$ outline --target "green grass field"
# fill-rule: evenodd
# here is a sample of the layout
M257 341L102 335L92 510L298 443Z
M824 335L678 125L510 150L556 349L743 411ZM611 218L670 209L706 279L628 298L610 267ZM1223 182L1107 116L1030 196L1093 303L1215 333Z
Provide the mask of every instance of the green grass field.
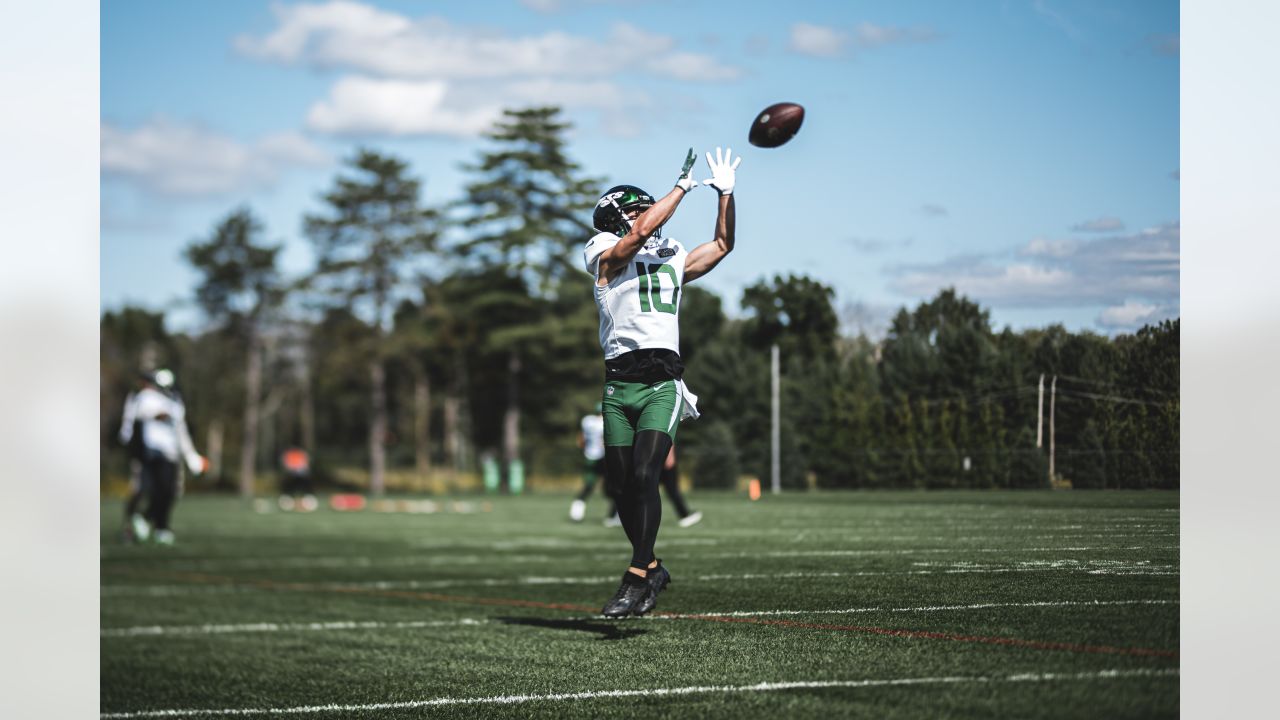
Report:
M567 521L568 494L494 498L488 511L423 514L372 512L261 513L233 498L188 497L175 510L176 547L124 546L118 540L121 505L110 501L102 507L101 708L104 717L286 716L315 718L878 717L1176 717L1179 711L1179 498L1175 492L1076 492L798 493L751 502L742 496L700 492L689 497L705 521L688 529L677 527L669 504L657 550L674 577L652 617L609 621L594 615L616 587L630 552L621 528L602 528L603 500L593 497L583 525Z

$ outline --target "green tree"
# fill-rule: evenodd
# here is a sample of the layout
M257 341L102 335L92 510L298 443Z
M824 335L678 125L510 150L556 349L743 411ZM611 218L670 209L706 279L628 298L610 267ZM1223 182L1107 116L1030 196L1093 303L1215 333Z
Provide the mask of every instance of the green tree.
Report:
M919 452L919 422L910 400L905 394L899 394L894 409L892 429L894 433L895 446L892 450L895 458L894 483L897 487L910 488L917 488L923 485L924 467Z
M388 416L386 388L386 337L390 310L417 264L435 250L438 236L437 213L421 204L421 183L409 175L407 163L397 158L362 148L345 163L348 174L336 177L333 188L322 197L327 206L323 213L306 215L304 225L306 234L313 243L319 259L311 283L327 295L364 313L372 330L367 343L347 350L360 354L366 360L370 388L368 436L371 492L382 495L385 488L385 447L388 437Z
M814 420L831 423L836 415L834 391L839 362L836 352L839 322L831 301L835 291L808 276L774 276L771 282L759 282L744 290L741 305L750 315L741 323L739 336L756 374L733 391L740 394L745 387L762 395L764 400L764 421L752 434L765 433L761 449L761 477L768 466L770 414L768 403L770 349L775 343L779 348L781 370L781 457L782 482L790 487L804 486L814 458L826 451L811 429ZM753 448L753 440L739 436L741 447Z
M1045 488L1049 486L1048 475L1048 464L1046 450L1035 447L1035 431L1030 427L1023 427L1017 434L1017 443L1009 450L1010 460L1010 487L1019 488Z
M503 111L503 117L485 137L494 144L476 163L462 166L473 178L464 188L464 195L453 207L463 213L458 222L468 233L459 250L478 257L482 265L505 267L527 277L530 286L546 293L565 277L581 282L581 246L592 233L589 217L603 181L582 175L580 166L565 153L565 135L573 126L562 119L558 107L537 107Z
M588 219L602 181L582 176L579 167L565 153L565 135L572 126L561 119L559 107L539 107L504 111L503 117L485 137L493 144L475 163L462 168L474 178L465 186L463 198L452 206L461 214L456 221L467 236L458 249L474 261L477 274L490 285L478 299L482 304L484 352L505 369L503 406L501 447L505 470L521 457L520 442L523 410L531 405L523 400L522 378L539 377L541 388L566 358L560 341L566 338L571 349L580 351L584 314L579 303L564 304L570 282L577 297L587 298L587 279L581 274L579 248L592 232Z
M741 305L749 314L744 340L755 348L767 351L771 345L777 343L785 357L833 358L839 326L838 317L832 305L834 289L805 276L774 276L772 283L759 282L744 290Z
M692 477L695 486L701 488L735 489L741 471L738 450L728 423L722 420L711 420L706 423L701 442L684 455L692 465Z
M207 239L191 243L185 250L185 257L203 276L196 290L196 299L213 325L225 328L243 342L245 387L239 479L239 493L246 497L253 496L261 403L263 364L262 339L263 323L268 314L283 301L285 291L275 264L282 245L264 245L260 240L264 227L246 206L233 211L220 221Z

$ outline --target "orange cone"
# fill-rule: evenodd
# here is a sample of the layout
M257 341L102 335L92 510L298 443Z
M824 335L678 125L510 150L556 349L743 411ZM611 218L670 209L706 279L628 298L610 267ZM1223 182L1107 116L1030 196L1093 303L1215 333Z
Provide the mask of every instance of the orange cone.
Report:
M752 501L760 500L761 495L761 490L760 481L754 478L750 480L749 487L749 496Z

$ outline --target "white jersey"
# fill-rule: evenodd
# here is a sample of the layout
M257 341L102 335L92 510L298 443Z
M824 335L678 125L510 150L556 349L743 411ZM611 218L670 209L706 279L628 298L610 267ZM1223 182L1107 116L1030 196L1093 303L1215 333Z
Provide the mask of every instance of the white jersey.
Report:
M600 318L599 338L606 360L637 349L668 349L679 353L679 329L678 314L687 252L677 240L666 238L651 238L621 273L605 286L595 285L595 296ZM587 271L598 278L598 263L601 255L621 239L610 233L599 233L589 240L584 249L584 260Z
M605 453L604 438L604 418L598 414L593 414L582 417L581 425L584 441L583 453L586 459L593 461L603 458Z
M131 440L135 420L141 420L142 440L146 448L162 455L172 463L184 458L193 472L198 472L202 464L190 438L185 421L185 408L182 402L153 388L147 387L130 396L125 403L120 438L126 444Z

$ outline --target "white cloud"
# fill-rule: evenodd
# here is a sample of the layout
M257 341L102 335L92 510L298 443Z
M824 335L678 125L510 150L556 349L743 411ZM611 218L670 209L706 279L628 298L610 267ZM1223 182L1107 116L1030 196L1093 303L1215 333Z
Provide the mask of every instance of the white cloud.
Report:
M549 14L558 12L563 9L564 3L560 0L519 0L520 4L536 12L544 14Z
M743 71L704 54L678 51L674 38L648 32L626 23L615 24L607 38L581 37L554 30L537 36L509 37L494 32L456 25L437 17L415 20L355 2L337 0L321 5L279 5L273 9L279 26L267 36L242 35L234 41L238 50L249 57L325 69L338 68L381 77L403 79L494 79L536 77L601 77L625 67L639 67L658 75L687 81L714 82L737 79Z
M1140 316L1142 322L1174 316L1179 305L1180 229L1176 222L1142 230L1138 233L1088 240L1056 240L1037 238L1014 250L1014 259L1001 262L999 258L970 256L953 258L937 263L908 265L890 269L894 276L889 285L898 292L916 297L929 296L941 288L954 286L960 292L982 302L1009 308L1106 306L1110 311L1100 316L1098 322L1112 328L1128 326L1121 321Z
M944 264L901 269L899 277L892 283L894 289L911 295L926 296L943 287L954 286L959 292L986 302L1021 301L1031 298L1051 300L1053 305L1072 292L1074 278L1070 272L1028 264L1014 264L1003 266L986 263L977 263L964 267L948 267Z
M821 57L833 58L842 56L851 40L849 33L834 28L801 22L797 22L791 26L788 49L799 54Z
M609 109L631 104L648 104L648 96L642 93L627 92L614 83L605 81L561 81L545 78L517 82L508 85L508 91L522 102L602 109Z
M535 12L542 14L553 14L563 12L583 6L609 4L621 7L630 6L629 0L518 0L521 5Z
M268 158L283 164L309 166L317 166L329 162L329 157L327 153L300 134L295 132L284 132L276 134L265 136L258 141L257 146L258 151Z
M850 237L846 241L860 252L871 253L879 252L887 248L888 243L880 239L864 237Z
M176 123L160 118L131 130L120 129L104 122L101 127L100 154L101 169L104 173L129 179L152 191L178 196L199 196L225 193L248 186L261 187L271 185L282 171L292 166L317 166L329 161L325 152L300 135L288 133L267 136L249 145L204 128Z
M1109 216L1092 219L1074 224L1070 229L1077 232L1116 232L1121 231L1126 227L1121 219Z
M627 23L615 23L607 37L584 37L556 31L519 37L454 24L439 17L415 19L348 0L337 0L324 4L274 6L277 28L262 36L240 35L234 43L242 54L261 60L343 72L325 99L313 104L307 115L308 128L325 133L358 134L474 136L489 128L504 107L555 104L571 111L581 109L598 111L603 131L618 135L635 135L643 127L622 114L652 106L649 97L631 89L632 73L696 83L733 81L744 72L705 53L682 51L673 36L657 34ZM543 11L563 9L564 3L542 2L532 9Z
M938 38L937 34L930 28L909 28L877 25L869 22L859 23L851 33L839 28L800 22L792 24L787 48L795 53L817 57L836 58L846 55L849 50L870 50L897 44L929 42Z
M1061 258L1070 256L1078 249L1079 242L1074 240L1055 240L1043 238L1035 238L1026 245L1016 251L1018 255L1031 257L1040 256Z
M871 49L896 44L928 42L937 39L937 35L931 28L907 28L877 25L867 22L858 24L854 34L854 44L861 49Z
M352 76L340 79L333 87L328 98L312 106L308 112L307 123L312 130L338 134L382 134L393 135L438 134L452 136L474 136L489 128L501 114L501 108L495 104L462 109L446 107L445 102L450 87L444 81L420 81L386 80Z
M1096 321L1099 326L1113 330L1128 330L1135 329L1147 324L1170 318L1176 315L1176 308L1164 307L1158 305L1126 300L1123 304L1106 308L1101 312Z
M338 0L322 5L273 5L272 11L279 23L279 29L264 38L241 36L236 38L235 45L241 52L252 57L288 62L296 61L305 54L317 54L322 58L340 57L354 44L375 44L393 39L405 33L410 27L410 22L401 16L358 3Z
M658 74L678 80L692 82L708 82L731 81L740 76L741 72L738 68L721 64L716 60L706 55L678 51L661 54L649 60L648 65L651 70Z

